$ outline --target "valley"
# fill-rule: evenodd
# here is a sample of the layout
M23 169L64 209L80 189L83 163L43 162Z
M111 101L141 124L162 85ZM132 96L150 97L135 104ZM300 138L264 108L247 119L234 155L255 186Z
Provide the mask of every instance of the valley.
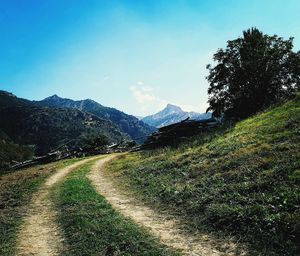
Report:
M300 0L283 1L263 0L242 1L190 0L83 0L69 1L49 0L37 1L5 0L0 2L0 137L0 256L300 256L300 29Z
M105 156L101 155L80 159L68 160L0 175L0 184L9 190L1 190L1 198L17 197L19 204L2 204L1 223L7 223L7 216L15 216L10 225L4 225L0 235L3 255L36 255L42 252L46 255L91 255L95 254L108 255L112 252L117 252L121 255L282 255L288 253L292 254L297 252L297 203L298 184L297 169L299 165L299 138L298 134L300 106L299 95L292 100L238 123L234 126L182 144L176 148L166 148L136 153L129 153ZM20 190L26 191L27 196L20 197ZM18 187L10 186L18 182ZM36 184L29 190L30 184ZM249 134L249 129L256 132ZM17 210L17 214L10 215Z

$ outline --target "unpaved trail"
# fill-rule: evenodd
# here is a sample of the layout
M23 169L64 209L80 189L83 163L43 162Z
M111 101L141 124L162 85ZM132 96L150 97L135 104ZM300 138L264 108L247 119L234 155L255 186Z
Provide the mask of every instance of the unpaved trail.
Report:
M25 216L17 239L17 255L22 256L36 255L43 256L51 256L58 255L61 250L63 238L59 228L55 221L56 217L56 213L54 209L53 204L50 199L49 196L50 191L54 184L60 181L69 173L80 166L88 162L99 158L99 156L95 156L78 162L61 169L47 179L45 183L41 187L32 197L31 203Z
M140 226L147 229L153 235L159 239L159 241L169 247L179 251L184 255L195 256L218 256L245 255L245 251L238 249L236 245L231 242L227 242L215 239L207 235L196 233L198 234L188 234L184 231L184 227L179 222L176 218L162 213L158 213L127 193L118 188L118 186L113 183L112 179L103 173L104 164L115 156L110 156L96 162L88 176L98 193L105 197L112 206L115 209L126 217L131 219Z

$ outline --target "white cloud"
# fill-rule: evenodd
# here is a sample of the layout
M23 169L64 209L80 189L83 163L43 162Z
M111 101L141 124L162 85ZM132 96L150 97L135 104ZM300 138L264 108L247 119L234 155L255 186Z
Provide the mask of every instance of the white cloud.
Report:
M153 92L153 88L152 88L148 86L145 86L141 87L141 90L145 92Z
M154 113L160 110L166 106L167 102L166 100L162 99L160 99L156 94L155 96L155 91L153 87L146 85L141 81L137 81L135 85L130 86L129 88L135 100L138 102L140 110L145 114Z
M110 79L110 76L105 76L103 79L103 81L106 81Z
M142 104L152 102L157 100L156 96L155 95L150 92L152 91L146 91L141 88L139 88L136 86L132 85L131 87L130 85L130 90L132 93L134 97L138 102L138 103Z
M132 85L128 88L131 92L133 97L136 101L138 103L140 115L146 115L153 114L163 109L169 103L179 106L185 111L191 112L189 111L191 111L203 113L206 109L207 107L207 103L203 102L203 104L199 104L199 106L195 106L190 104L182 103L170 100L163 99L157 96L157 92L159 91L159 88L154 88L145 84L145 83L141 81L137 81L135 85Z

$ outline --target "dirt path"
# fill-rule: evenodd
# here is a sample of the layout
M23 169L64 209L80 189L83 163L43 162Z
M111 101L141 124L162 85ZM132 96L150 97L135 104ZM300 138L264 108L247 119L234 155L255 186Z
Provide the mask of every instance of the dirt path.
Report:
M63 238L61 234L60 230L55 221L56 217L56 213L52 204L49 198L49 193L54 184L60 181L69 173L78 167L88 162L99 158L99 156L83 160L59 170L53 175L48 178L38 191L34 194L29 208L23 220L24 221L19 232L17 243L17 255L24 256L34 255L47 256L59 255L59 251L61 250Z
M205 256L234 255L244 255L245 253L238 250L236 246L232 243L214 239L207 235L199 234L187 234L176 218L160 213L156 212L131 196L118 188L108 176L103 174L102 170L105 163L113 158L115 156L111 156L96 162L88 176L98 193L107 198L107 200L114 208L125 216L131 219L139 225L149 230L154 236L159 238L160 242L179 251L184 255L195 256L201 255Z

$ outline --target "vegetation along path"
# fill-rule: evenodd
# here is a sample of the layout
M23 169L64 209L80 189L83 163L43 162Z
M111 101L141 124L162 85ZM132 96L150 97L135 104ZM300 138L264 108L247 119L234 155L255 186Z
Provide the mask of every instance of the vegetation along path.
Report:
M96 162L88 176L98 193L105 197L112 206L126 217L131 219L139 225L148 229L152 234L160 239L160 242L174 249L179 251L184 255L207 255L211 256L224 255L237 255L235 245L231 243L227 243L223 241L216 240L204 234L187 234L176 218L157 212L142 203L118 188L108 176L103 173L104 164L115 156L111 156L104 159L101 159ZM240 252L239 255L244 254Z
M78 167L99 157L92 157L75 163L57 171L54 175L50 176L37 192L33 196L30 206L23 221L18 238L17 247L17 255L59 255L62 245L62 238L60 230L55 221L56 214L49 196L50 189L58 182L62 180L66 175Z

